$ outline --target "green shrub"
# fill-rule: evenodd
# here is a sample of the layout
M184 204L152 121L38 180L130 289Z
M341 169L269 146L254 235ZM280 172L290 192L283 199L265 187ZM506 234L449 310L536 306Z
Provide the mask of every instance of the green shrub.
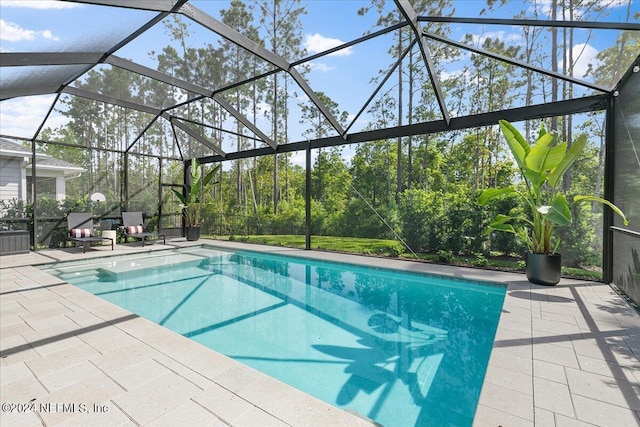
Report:
M437 257L438 261L447 263L451 263L453 262L455 258L452 252L451 251L443 250L438 250L437 253Z
M481 267L487 266L489 262L487 258L481 253L476 253L475 256L476 258L473 263L475 265Z
M394 257L398 257L402 255L404 252L404 248L402 245L398 244L396 245L390 246L387 250L390 256Z

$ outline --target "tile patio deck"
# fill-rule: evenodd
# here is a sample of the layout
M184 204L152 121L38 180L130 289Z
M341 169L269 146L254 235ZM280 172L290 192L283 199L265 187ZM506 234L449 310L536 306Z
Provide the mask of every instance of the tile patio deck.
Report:
M81 249L40 251L36 253L0 257L0 395L0 424L4 426L126 426L221 425L244 426L343 426L375 425L364 417L338 409L166 329L47 274L33 266L45 263L165 249L189 243L175 239L166 245L131 246L97 247L83 255ZM557 287L529 285L523 275L332 253L211 241L214 246L246 249L418 271L508 283L508 289L473 426L640 426L640 315L610 287L602 283L563 279ZM16 411L35 407L38 411Z

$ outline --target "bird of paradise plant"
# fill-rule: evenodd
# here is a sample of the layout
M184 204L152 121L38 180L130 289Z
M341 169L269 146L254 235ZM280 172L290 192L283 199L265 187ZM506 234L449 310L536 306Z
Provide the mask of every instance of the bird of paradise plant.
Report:
M556 252L560 241L554 237L555 226L570 225L572 220L571 205L580 202L597 202L608 206L628 224L628 220L622 211L612 203L602 198L588 195L576 195L570 204L561 188L561 183L565 174L584 149L587 142L587 135L581 135L567 150L567 142L555 143L555 137L542 124L536 142L531 146L513 125L504 120L500 120L499 125L516 162L525 188L512 186L500 188L490 188L483 191L478 198L478 203L484 206L497 197L507 194L515 193L524 204L529 216L511 216L498 213L485 230L485 234L495 231L514 233L525 243L531 253L538 254L552 254Z
M180 206L183 210L185 221L187 227L200 227L200 218L201 208L208 203L210 203L209 187L219 182L213 180L220 167L219 163L204 176L200 163L195 157L191 162L190 169L190 182L183 184L184 192L180 192L175 189L171 189L180 202Z

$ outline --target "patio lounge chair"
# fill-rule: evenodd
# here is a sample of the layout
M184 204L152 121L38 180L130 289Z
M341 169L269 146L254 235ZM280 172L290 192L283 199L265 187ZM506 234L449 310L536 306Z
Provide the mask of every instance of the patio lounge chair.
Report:
M156 241L162 238L164 244L166 244L166 239L165 235L154 232L145 232L143 221L142 212L122 212L122 216L124 229L124 236L142 240L142 246L144 246L146 240L150 237L155 238Z
M68 232L67 233L67 240L83 243L83 253L86 253L87 244L94 242L102 242L105 240L111 240L112 251L114 248L114 239L108 237L96 236L95 234L92 215L91 213L69 213L67 217Z

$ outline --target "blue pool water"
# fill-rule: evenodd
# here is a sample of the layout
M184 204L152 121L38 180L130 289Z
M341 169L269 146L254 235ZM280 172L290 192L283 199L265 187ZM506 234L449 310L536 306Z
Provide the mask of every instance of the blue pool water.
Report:
M48 265L48 272L131 311L188 337L336 406L360 413L386 426L429 426L442 425L471 426L506 290L504 286L290 257L284 257L247 252L230 252L207 247L168 252Z

